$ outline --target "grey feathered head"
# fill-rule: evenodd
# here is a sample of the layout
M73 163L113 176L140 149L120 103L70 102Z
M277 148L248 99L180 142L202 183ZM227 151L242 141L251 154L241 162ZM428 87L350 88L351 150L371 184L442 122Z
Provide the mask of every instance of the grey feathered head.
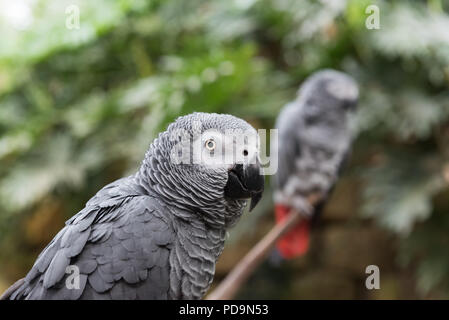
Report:
M179 118L173 123L152 143L145 157L140 171L146 178L148 189L179 210L175 214L184 214L190 218L192 213L201 215L209 224L215 227L228 227L234 224L241 215L247 199L252 199L251 210L260 199L263 191L264 179L260 168L258 147L259 143L257 131L245 121L230 115L202 113L194 113Z
M307 104L307 110L304 110L312 122L316 118L325 119L321 116L324 114L336 114L345 115L340 109L350 110L354 109L357 103L359 93L357 84L352 78L344 73L334 70L329 69L317 72L307 79L303 84L298 92L298 99Z

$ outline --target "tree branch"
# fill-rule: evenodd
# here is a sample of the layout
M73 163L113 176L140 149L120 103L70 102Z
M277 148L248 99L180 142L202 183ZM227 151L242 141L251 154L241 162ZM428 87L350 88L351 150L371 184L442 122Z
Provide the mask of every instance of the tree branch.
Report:
M275 225L250 251L234 268L218 286L217 288L206 297L206 300L225 300L232 299L240 288L257 267L263 261L279 239L301 220L301 213L295 210L291 210L287 218L280 223ZM320 195L314 194L308 197L309 203L313 206L321 199Z

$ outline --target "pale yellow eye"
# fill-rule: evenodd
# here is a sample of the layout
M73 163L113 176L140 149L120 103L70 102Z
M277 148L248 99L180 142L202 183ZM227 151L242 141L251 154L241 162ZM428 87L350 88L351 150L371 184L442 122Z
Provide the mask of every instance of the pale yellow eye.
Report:
M216 142L212 139L208 139L205 143L205 147L210 151L211 151L215 150L216 146Z

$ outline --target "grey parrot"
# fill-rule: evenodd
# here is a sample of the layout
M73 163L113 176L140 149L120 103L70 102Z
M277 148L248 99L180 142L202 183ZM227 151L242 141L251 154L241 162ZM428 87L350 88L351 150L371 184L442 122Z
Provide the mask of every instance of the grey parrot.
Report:
M249 143L239 143L234 139L224 139L228 131L237 131L253 137L257 137L257 131L245 121L230 115L195 113L179 118L174 122L152 142L137 173L107 185L88 201L83 209L66 222L65 226L44 249L25 278L18 281L3 294L3 299L201 299L213 281L216 262L223 249L227 230L237 222L250 198L252 209L260 199L263 191L264 179L260 169L258 147ZM219 161L221 155L230 150L243 155L231 161Z
M291 209L295 209L303 214L303 220L277 242L278 251L282 257L287 259L303 255L308 251L309 243L311 222L315 222L323 206L325 200L331 191L338 177L340 169L349 152L352 139L350 121L358 100L358 86L352 78L344 73L333 70L324 70L315 73L308 78L299 89L297 99L283 108L276 122L276 127L278 131L279 143L273 143L272 150L277 150L279 167L274 180L274 198L276 222L280 223L287 216ZM313 194L319 194L320 201L314 206L309 203L308 197Z

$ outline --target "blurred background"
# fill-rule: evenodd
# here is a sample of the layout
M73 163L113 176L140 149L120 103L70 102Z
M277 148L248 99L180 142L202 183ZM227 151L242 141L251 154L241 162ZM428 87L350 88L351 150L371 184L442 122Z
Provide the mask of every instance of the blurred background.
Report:
M0 0L0 292L26 273L40 252L69 218L83 207L86 201L107 183L136 171L151 140L177 116L195 111L229 113L243 118L258 128L271 128L281 107L295 96L297 88L308 75L321 68L335 68L347 72L357 79L361 88L361 99L357 116L357 137L351 159L314 234L308 256L277 266L265 261L237 297L256 299L394 299L449 298L449 0L407 1L324 0L318 1L275 0L151 0L90 1L86 0ZM214 284L218 283L241 258L274 224L270 189L255 212L246 215L231 233L224 252L219 261ZM365 268L372 263L380 268L380 290L367 290ZM379 7L380 29L366 28L367 6L375 4Z

